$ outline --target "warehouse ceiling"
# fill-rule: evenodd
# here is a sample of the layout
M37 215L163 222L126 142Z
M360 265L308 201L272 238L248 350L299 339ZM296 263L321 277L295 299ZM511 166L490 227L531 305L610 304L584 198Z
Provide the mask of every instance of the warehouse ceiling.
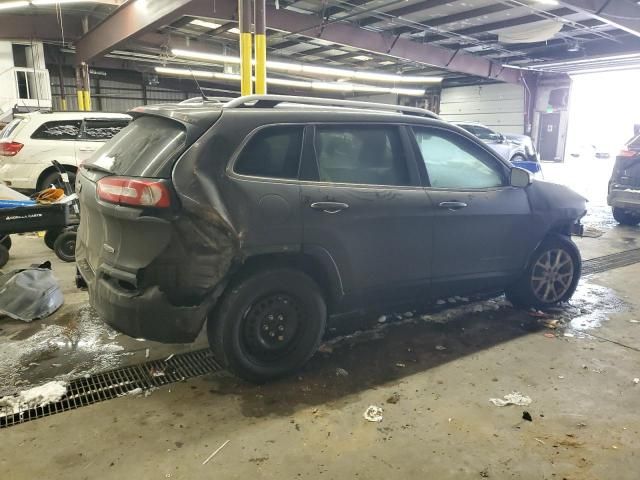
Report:
M268 45L270 59L293 59L302 63L407 75L442 76L445 86L498 81L513 81L515 72L537 71L558 73L604 69L627 68L640 63L640 5L634 0L337 0L318 1L268 0ZM62 30L65 30L64 47L68 50L79 44L82 52L100 52L91 61L104 54L138 64L143 70L158 62L168 66L199 63L175 57L171 52L175 45L237 56L237 18L234 0L199 0L174 2L141 0L88 2L43 6L33 5L39 0L31 0L29 7L3 10L0 1L0 37L32 35L59 44L63 42ZM117 21L133 4L144 4L142 8L165 8L162 12L145 24L132 34L128 31L118 38ZM115 36L105 41L104 50L96 46L107 31ZM82 18L89 29L89 35L84 35ZM371 40L381 39L385 49ZM83 49L83 43L94 49Z

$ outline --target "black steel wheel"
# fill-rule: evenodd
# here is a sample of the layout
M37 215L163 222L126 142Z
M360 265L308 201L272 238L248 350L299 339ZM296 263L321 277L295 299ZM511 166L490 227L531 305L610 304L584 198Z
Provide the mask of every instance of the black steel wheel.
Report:
M552 235L542 242L532 256L530 263L522 277L511 287L506 291L507 297L515 306L541 308L553 306L559 303L569 300L577 287L581 272L581 259L579 251L569 237L558 235Z
M75 262L75 255L76 237L77 235L75 231L67 231L60 234L55 241L54 246L54 251L57 257L63 261L68 262Z
M297 370L315 353L324 332L326 321L326 305L320 290L316 283L303 272L286 268L276 268L255 273L236 282L229 287L210 316L208 322L208 335L210 344L215 356L225 367L238 376L252 382L262 382L284 376Z
M10 254L9 256L9 251L5 246L0 243L0 268L5 266L9 260Z
M37 187L37 191L41 191L51 187L60 188L66 191L65 186L60 173L57 171L53 171L44 177L40 183ZM67 172L69 180L69 185L73 193L75 190L75 186L76 172Z
M12 246L12 240L10 236L9 235L5 235L0 241L0 244L4 246L7 250L10 250Z
M47 247L53 250L55 242L58 237L62 232L62 231L57 229L55 230L50 230L46 231L44 237L44 241Z

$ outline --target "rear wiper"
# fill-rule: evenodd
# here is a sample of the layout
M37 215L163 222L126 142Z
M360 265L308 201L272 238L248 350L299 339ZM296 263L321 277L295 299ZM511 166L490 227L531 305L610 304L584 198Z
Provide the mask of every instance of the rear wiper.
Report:
M82 164L80 168L84 168L88 170L92 170L110 174L114 173L103 167L93 164Z

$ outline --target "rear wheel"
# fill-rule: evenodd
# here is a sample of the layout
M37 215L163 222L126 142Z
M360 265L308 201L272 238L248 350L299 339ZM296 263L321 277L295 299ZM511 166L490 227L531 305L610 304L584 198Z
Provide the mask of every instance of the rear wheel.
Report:
M235 375L252 382L263 382L290 374L306 363L315 352L321 340L326 324L326 304L318 286L310 277L299 271L286 268L279 268L271 270L258 272L231 285L221 299L219 304L208 320L208 336L210 345L217 359Z
M61 175L58 171L53 171L45 176L37 187L37 191L41 191L46 189L52 186L65 190L64 183L62 180ZM75 183L76 173L69 170L68 174L71 191L75 191Z
M620 208L614 207L612 211L614 219L619 223L623 225L634 226L640 224L640 215L633 214Z
M75 262L76 231L67 231L60 234L55 241L53 250L58 258L66 262Z
M510 288L506 292L507 297L515 306L527 308L531 307L540 308L550 307L570 299L575 291L581 274L581 259L579 251L570 238L559 235L553 235L544 240L533 255L530 264L522 277Z

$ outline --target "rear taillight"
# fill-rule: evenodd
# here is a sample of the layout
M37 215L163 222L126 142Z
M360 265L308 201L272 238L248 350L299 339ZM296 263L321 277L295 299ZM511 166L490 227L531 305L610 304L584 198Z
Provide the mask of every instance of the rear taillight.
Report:
M639 152L630 150L621 150L618 154L619 157L631 157L635 156L639 154Z
M22 149L24 145L18 142L0 142L0 155L5 156L12 157L16 155Z
M106 202L117 204L142 207L168 208L171 204L171 196L168 188L162 181L139 179L120 177L107 177L100 179L97 183L97 194L100 199Z

